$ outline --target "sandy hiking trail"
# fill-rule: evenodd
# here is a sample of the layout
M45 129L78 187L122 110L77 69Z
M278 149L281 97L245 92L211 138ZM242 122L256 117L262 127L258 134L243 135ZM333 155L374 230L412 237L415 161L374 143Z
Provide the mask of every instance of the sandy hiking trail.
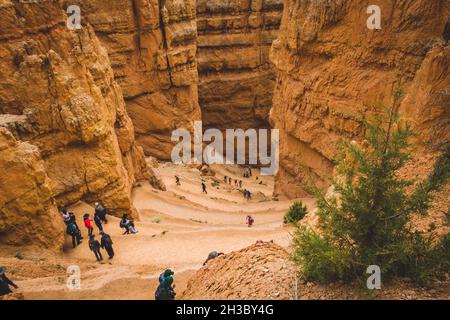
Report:
M290 246L290 227L283 226L282 219L292 200L272 201L273 177L259 176L257 170L253 170L253 178L242 178L242 169L236 166L212 166L216 176L201 176L199 169L162 162L156 170L167 187L167 191L154 190L146 181L133 190L133 200L141 219L135 223L139 233L132 235L123 235L123 231L119 226L119 218L108 216L108 222L103 228L112 237L116 254L113 260L108 260L106 252L102 251L105 259L103 263L96 262L93 253L89 251L87 240L87 232L82 222L83 213L90 213L92 218L94 208L82 202L69 209L75 213L84 238L83 243L73 250L70 239L67 235L64 252L60 256L34 259L38 265L55 264L61 267L56 271L52 270L41 276L20 280L16 281L25 299L154 299L154 292L157 286L159 273L168 267L175 271L176 292L180 295L185 290L189 277L201 267L209 252L216 250L226 253L247 247L259 240L272 241L284 247ZM66 283L68 276L65 269L70 265L79 265L81 272L81 290L68 290ZM234 183L234 179L243 180L243 188L249 189L254 196L251 200L244 199L242 192ZM255 219L254 227L249 228L245 223L245 218L250 213ZM202 194L201 184L202 178L206 182L208 195ZM233 178L232 185L223 183L224 175ZM31 261L14 259L26 270L26 264ZM301 199L311 208L313 199ZM181 185L177 187L174 175L180 176ZM99 230L94 226L94 231L98 239ZM8 264L0 258L0 263Z

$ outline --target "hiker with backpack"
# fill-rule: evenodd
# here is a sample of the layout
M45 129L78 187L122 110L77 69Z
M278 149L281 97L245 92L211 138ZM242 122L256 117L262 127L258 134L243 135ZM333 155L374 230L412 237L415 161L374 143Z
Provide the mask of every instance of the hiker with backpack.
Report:
M127 215L128 214L123 214L122 218L120 222L120 228L124 228L125 229L125 233L124 231L123 235L128 234L134 234L138 232L135 228L133 220L128 220Z
M101 248L103 248L107 253L109 257L109 259L112 259L114 256L114 251L112 246L113 244L113 242L110 236L104 232L102 231L100 232L101 236Z
M91 220L88 213L85 213L83 217L85 227L87 228L88 232L88 236L91 236L93 233L92 218Z
M175 286L174 284L172 287L173 281L173 271L169 269L167 269L160 275L159 280L159 285L155 293L155 300L174 300L176 294L174 290Z
M246 219L246 224L247 222L249 228L250 227L253 225L254 221L254 220L249 214Z
M72 237L72 241L73 249L81 243L81 233L75 223L72 222L71 221L67 227L67 233Z
M107 224L107 218L106 220L107 211L100 203L96 202L95 205L95 212L100 218L104 224Z
M102 255L100 250L101 246L98 240L96 240L94 234L90 235L89 246L90 250L94 252L95 258L96 256L97 261L101 262L103 259Z
M81 240L83 237L81 235L81 231L76 221L76 217L74 213L73 212L69 212L70 222L71 223L72 223L76 226L77 230L80 232Z
M171 269L167 269L162 273L160 274L159 279L159 283L161 284L167 276L168 277L173 276L174 274L174 273Z
M103 231L102 222L102 220L98 213L96 213L98 212L94 213L94 222L97 227L98 228L100 233Z

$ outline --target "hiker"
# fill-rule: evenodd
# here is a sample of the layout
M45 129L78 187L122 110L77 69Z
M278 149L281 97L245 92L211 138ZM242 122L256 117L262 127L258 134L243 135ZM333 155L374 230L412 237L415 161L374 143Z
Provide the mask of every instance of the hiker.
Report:
M224 176L224 182L227 183L228 179L228 177L226 176Z
M76 225L76 224L72 222L71 221L67 227L67 233L72 237L72 241L73 249L81 243L81 233L79 229Z
M11 286L15 288L16 289L19 287L5 275L5 267L0 267L0 296L6 295L7 294L12 293L12 291L9 286Z
M166 276L160 277L160 283L155 293L155 300L174 300L176 294L174 290L175 286L174 284L172 287L173 281L173 276L172 278L173 272L169 269L164 272L164 274L168 271L170 271L170 275Z
M128 214L123 214L122 218L120 222L120 227L125 229L125 231L123 234L123 235L128 234L134 234L138 232L135 228L133 220L128 220L127 215Z
M76 221L76 217L74 213L73 212L69 212L70 219L70 223L73 223L76 227L78 231L80 238L81 239L83 239L83 237L81 233L81 230L78 225Z
M63 220L66 225L67 226L70 222L70 216L66 209L64 207L62 210L62 216Z
M109 259L112 259L114 256L114 251L112 246L113 244L111 237L109 235L102 231L101 233L100 231L101 237L101 247L106 250L107 253L109 257Z
M179 187L181 185L180 180L180 179L176 174L175 177L176 183Z
M204 181L203 180L201 184L202 188L202 192L206 194L207 194L206 187L206 185Z
M251 167L248 168L249 172L248 170L249 176L250 178L252 176L252 172Z
M249 214L246 219L246 224L247 222L249 228L250 227L253 225L254 221L254 220Z
M250 200L251 200L252 193L251 195L251 193L248 189L247 191L247 199Z
M232 178L231 177L227 178L230 179L228 181L231 186Z
M89 214L87 213L85 213L83 217L84 222L85 226L88 230L88 234L90 237L93 233L92 219L89 218Z
M242 180L239 180L239 187L242 188Z
M218 257L218 256L223 255L225 254L222 252L213 251L209 253L207 258L203 264L203 266L207 264L208 261Z
M159 279L159 283L161 284L164 280L166 277L173 276L174 274L174 273L171 269L167 269L162 273L160 274Z
M95 213L99 216L103 223L107 224L107 218L106 220L107 211L102 205L97 202L95 204Z
M234 181L235 186L238 186L238 181L236 178Z
M94 222L99 230L99 232L102 232L103 230L102 224L102 220L97 212L95 213L94 214Z
M93 251L97 260L97 261L101 262L103 259L102 255L100 250L101 246L98 240L96 240L94 235L90 235L89 246L90 250Z

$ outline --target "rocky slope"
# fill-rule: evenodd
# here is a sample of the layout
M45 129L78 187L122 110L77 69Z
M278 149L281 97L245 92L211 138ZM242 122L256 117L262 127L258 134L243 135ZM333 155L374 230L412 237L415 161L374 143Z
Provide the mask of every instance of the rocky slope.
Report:
M270 109L275 79L273 67L270 63L268 57L270 45L277 35L281 17L282 5L282 0L242 0L238 1L210 0L197 0L197 7L198 51L199 89L199 100L202 110L202 119L206 128L268 128L268 114Z
M267 242L263 243L257 243L244 249L220 256L208 262L206 266L197 271L192 277L188 283L187 288L179 298L183 299L289 299L294 298L295 290L295 281L296 273L295 268L289 260L287 252L281 247L273 243Z
M80 0L76 1L64 1L65 5L77 4L81 7L82 23L91 23L102 45L107 49L116 80L122 89L128 113L133 122L138 143L143 147L146 154L162 159L170 159L170 153L173 145L170 140L172 131L177 128L192 128L194 120L200 120L200 108L198 104L197 90L198 76L195 56L197 34L195 16L195 0L134 0L130 1L116 0L107 1L95 0Z
M310 176L321 185L326 185L325 177L332 173L336 142L342 138L359 140L363 133L362 121L383 110L382 101L389 106L395 89L401 87L407 94L400 107L400 114L413 124L418 135L417 142L419 146L434 149L449 141L449 124L450 114L448 88L450 81L448 75L450 56L448 44L448 28L449 7L447 1L404 0L398 1L383 0L377 2L381 9L381 30L369 30L366 25L368 3L362 0L328 0L318 1L302 0L298 1L286 0L280 30L280 37L272 44L271 59L277 67L277 80L271 113L271 121L274 127L280 128L280 170L277 177L276 192L294 196L305 194L301 184Z
M1 185L0 212L0 239L10 243L19 243L32 238L34 233L41 233L37 237L44 245L49 238L59 242L53 235L63 230L49 225L56 224L54 198L59 206L82 199L89 202L100 201L115 214L135 212L130 196L132 184L138 179L150 178L151 174L145 162L142 149L135 142L133 125L127 114L121 89L115 81L106 50L102 47L90 25L70 32L66 26L66 18L62 3L55 1L43 1L37 2L1 0L0 5L0 68L2 72L0 79L0 125L2 129L2 150L1 167L5 177ZM31 227L36 232L28 232Z

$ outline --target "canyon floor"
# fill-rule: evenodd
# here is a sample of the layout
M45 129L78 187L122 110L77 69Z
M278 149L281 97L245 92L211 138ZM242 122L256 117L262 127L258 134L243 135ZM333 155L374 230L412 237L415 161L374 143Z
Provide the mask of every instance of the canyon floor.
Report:
M109 216L105 230L113 239L116 256L111 260L105 259L103 263L96 262L93 253L89 251L86 230L82 223L82 215L86 212L92 213L94 208L82 202L69 209L75 213L84 237L83 243L73 250L70 239L67 235L64 252L56 255L40 254L29 252L23 253L23 259L10 258L15 252L0 252L0 265L5 265L11 278L15 279L20 288L17 292L25 299L153 299L160 272L167 268L174 269L176 290L180 294L185 290L188 279L201 267L209 252L216 251L227 253L247 247L259 240L268 241L272 240L281 247L288 247L290 227L283 226L282 218L292 201L287 200L277 201L272 200L273 177L259 176L255 170L252 178L242 178L242 169L236 166L212 166L216 176L202 176L197 168L163 163L156 170L167 187L167 191L154 190L146 181L137 185L133 193L134 204L141 215L136 225L139 232L133 235L123 235L123 230L119 228L119 218ZM79 265L81 272L81 290L67 290L66 282L68 277L66 270L68 265ZM252 191L253 195L251 200L245 200L239 188L234 185L234 179L243 180L243 187ZM249 213L255 218L255 223L250 229L245 222L245 218ZM208 194L202 194L201 183L202 178L206 181ZM232 185L222 182L225 175L233 178ZM181 180L181 186L176 185L174 175L178 175ZM313 204L312 199L303 199L308 206ZM98 238L98 229L94 227L95 233Z
M297 273L288 256L292 227L282 225L283 216L293 200L276 200L272 199L273 177L260 177L255 171L253 178L242 178L242 169L235 166L212 166L215 176L203 176L196 167L178 166L171 163L162 163L155 169L167 187L167 191L154 190L146 181L139 184L133 190L133 200L141 218L136 224L139 233L132 235L123 235L123 230L119 228L119 218L109 216L104 229L112 237L116 254L113 260L108 260L103 250L104 262L98 263L88 248L86 230L82 223L82 214L94 211L87 203L79 203L69 209L75 213L85 239L81 245L73 250L70 239L67 235L63 252L53 254L34 248L21 249L0 248L0 265L6 266L8 276L19 285L19 289L5 299L154 299L159 274L166 268L174 269L177 298L188 299L364 299L450 299L450 281L443 281L431 288L417 288L406 279L399 279L372 293L358 291L355 286L339 284L321 285L304 281ZM71 265L79 265L81 273L81 288L73 291L67 288L68 273L67 268ZM234 179L243 179L243 187L253 191L252 200L245 200L239 188L234 186ZM210 251L224 252L226 256L221 256L201 267ZM245 223L245 218L249 213L255 218L255 224L250 229ZM300 199L312 210L315 200L304 198ZM201 185L202 178L206 181L208 194L202 194ZM223 182L224 175L234 178L231 185ZM306 215L305 223L314 223L314 215ZM174 175L180 176L181 186L176 185ZM94 227L95 233L98 238L98 229Z

